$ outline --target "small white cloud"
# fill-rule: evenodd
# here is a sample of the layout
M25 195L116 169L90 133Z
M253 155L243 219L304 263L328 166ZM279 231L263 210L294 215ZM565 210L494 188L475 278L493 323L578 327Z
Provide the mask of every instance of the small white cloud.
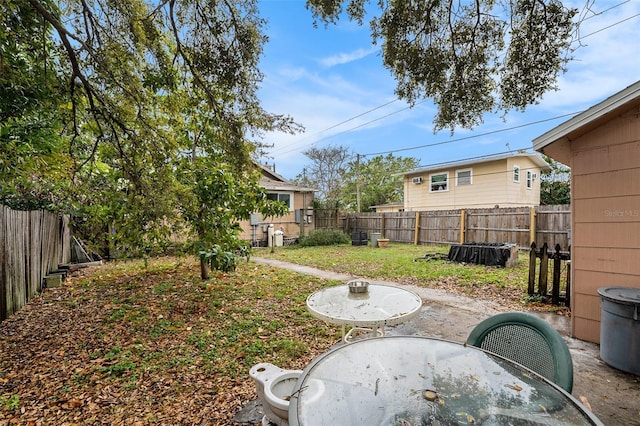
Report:
M297 81L306 77L307 77L308 73L304 67L283 67L277 70L279 75L283 79L289 81Z
M379 47L373 46L368 49L358 49L354 51L346 53L339 53L335 55L318 60L320 64L326 67L333 67L333 66L345 64L359 60L379 51Z

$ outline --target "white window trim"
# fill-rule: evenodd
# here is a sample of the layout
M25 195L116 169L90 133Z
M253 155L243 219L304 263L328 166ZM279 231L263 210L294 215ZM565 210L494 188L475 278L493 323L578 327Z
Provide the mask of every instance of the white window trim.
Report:
M292 192L280 192L274 191L272 192L268 192L268 195L273 194L277 195L279 199L280 194L281 195L289 195L290 201L289 210L290 212L294 210L294 205L295 207L294 200L294 193Z
M527 189L531 190L533 187L533 178L532 173L529 169L526 173L526 189Z
M449 177L449 173L448 171L446 172L437 173L431 174L429 176L429 192L437 193L440 192L447 192L449 191L450 181ZM445 175L446 177L446 189L440 190L435 190L434 192L432 185L432 177L436 176L440 176L441 175Z
M518 183L520 182L520 176L521 170L520 166L516 165L514 165L513 168L512 179L513 177L513 182Z
M465 169L460 169L455 171L455 185L458 186L459 184L459 180L458 182L460 172L469 172L469 183L462 186L472 185L473 183L473 173L472 168L467 168Z

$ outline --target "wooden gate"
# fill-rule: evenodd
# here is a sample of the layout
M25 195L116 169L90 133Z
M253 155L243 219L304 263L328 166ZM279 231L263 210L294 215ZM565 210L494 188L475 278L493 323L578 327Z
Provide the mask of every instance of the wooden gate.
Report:
M564 304L565 306L570 307L570 251L562 251L560 245L556 243L555 250L550 250L545 242L542 248L538 249L534 241L531 245L529 264L528 291L529 296L540 296L543 301L549 301L556 305ZM552 269L551 292L549 295L549 263L552 262ZM563 267L566 272L563 287L562 273ZM536 275L538 279L536 290ZM538 274L535 273L538 268Z

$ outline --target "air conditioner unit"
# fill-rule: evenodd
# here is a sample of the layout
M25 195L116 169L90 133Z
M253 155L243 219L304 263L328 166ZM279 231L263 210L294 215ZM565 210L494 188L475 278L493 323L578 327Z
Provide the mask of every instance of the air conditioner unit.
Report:
M413 177L412 179L412 183L415 184L419 184L423 182L423 178L421 177Z

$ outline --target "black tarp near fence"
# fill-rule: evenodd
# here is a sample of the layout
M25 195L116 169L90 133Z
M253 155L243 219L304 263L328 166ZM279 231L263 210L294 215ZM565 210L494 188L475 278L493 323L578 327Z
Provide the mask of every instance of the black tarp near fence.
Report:
M514 255L515 251L516 261L518 256L517 249L513 251L514 245L495 243L469 243L451 245L448 255L448 261L470 263L491 266L505 267L509 261Z

